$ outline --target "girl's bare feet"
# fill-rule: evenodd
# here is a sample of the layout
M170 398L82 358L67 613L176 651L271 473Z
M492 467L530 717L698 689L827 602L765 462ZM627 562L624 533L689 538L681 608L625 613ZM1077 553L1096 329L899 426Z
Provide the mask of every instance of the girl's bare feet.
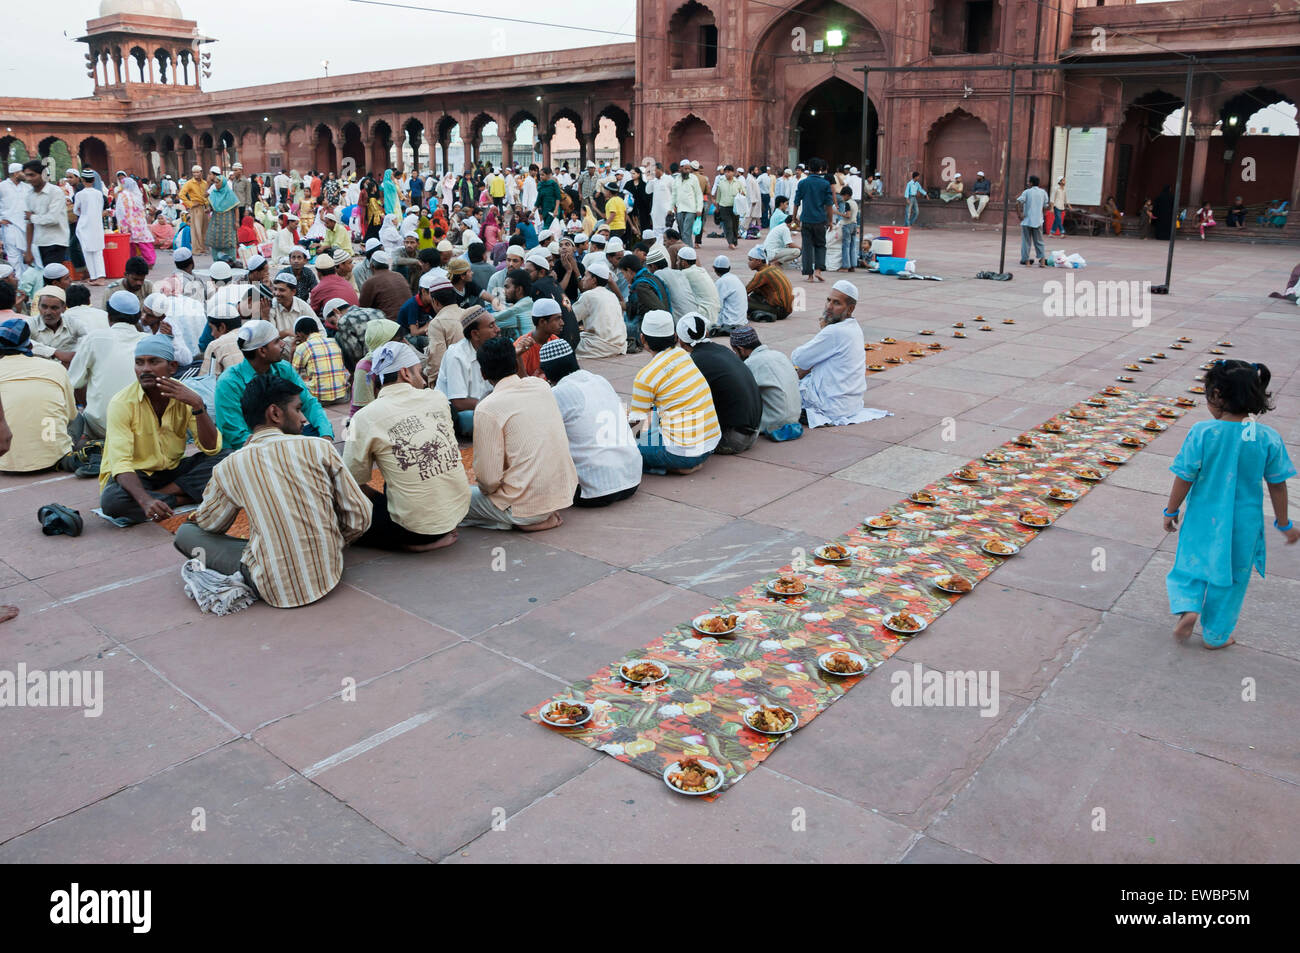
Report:
M11 620L19 615L19 611L18 607L10 605L0 605L0 623L6 622Z
M1225 642L1218 645L1212 645L1206 644L1205 648L1213 650L1221 649L1234 644L1235 640L1231 637Z
M562 519L558 513L554 513L544 521L534 524L516 526L519 529L526 532L534 532L552 529L562 525Z
M1185 640L1192 635L1198 617L1198 613L1188 611L1181 614L1174 630L1174 637L1180 641Z

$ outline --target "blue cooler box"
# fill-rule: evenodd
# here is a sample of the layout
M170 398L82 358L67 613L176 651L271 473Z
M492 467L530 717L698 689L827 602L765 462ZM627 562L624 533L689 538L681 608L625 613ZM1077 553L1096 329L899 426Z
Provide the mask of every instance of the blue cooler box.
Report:
M879 273L883 275L895 275L904 272L908 259L900 257L882 256L878 256L876 260L879 267Z

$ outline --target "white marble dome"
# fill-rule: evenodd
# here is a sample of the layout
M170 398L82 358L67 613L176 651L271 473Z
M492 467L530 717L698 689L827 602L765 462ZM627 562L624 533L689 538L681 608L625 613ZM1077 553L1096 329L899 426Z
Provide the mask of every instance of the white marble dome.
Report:
M100 17L121 14L133 14L176 19L184 19L184 16L176 0L101 0L99 12Z

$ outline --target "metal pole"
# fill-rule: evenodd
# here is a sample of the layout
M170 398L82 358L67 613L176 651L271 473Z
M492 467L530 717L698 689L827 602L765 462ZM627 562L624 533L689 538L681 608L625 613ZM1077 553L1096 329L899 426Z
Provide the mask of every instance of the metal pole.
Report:
M1004 162L1003 187L1004 193L1004 205L1002 217L1000 262L998 271L999 275L1005 273L1005 258L1011 185L1012 153L1014 112L1017 68L1013 65L1010 69L1010 93L1006 150Z
M846 267L856 267L861 256L861 247L865 232L865 206L867 201L866 184L866 177L868 173L869 137L869 120L870 104L868 91L870 67L863 67L862 133L861 138L861 164L859 168L859 179L862 184L860 191L858 229L855 246L856 252L853 262L845 264Z
M1188 64L1185 83L1184 114L1180 134L1177 168L1175 184L1173 212L1168 248L1166 271L1164 286L1167 294L1171 282L1173 258L1178 231L1177 227L1180 202L1186 141L1190 125L1190 109L1191 103L1194 57Z

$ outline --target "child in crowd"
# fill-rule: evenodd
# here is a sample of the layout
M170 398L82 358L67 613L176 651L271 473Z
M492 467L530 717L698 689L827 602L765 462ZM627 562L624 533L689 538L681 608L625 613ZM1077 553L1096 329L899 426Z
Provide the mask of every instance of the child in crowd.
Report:
M1179 510L1185 498L1188 502L1187 516L1179 537L1175 562L1166 580L1171 612L1179 616L1173 635L1180 640L1190 637L1200 616L1204 644L1212 650L1230 645L1253 567L1263 576L1265 567L1262 483L1267 483L1276 527L1290 545L1300 540L1300 531L1288 517L1287 479L1297 474L1278 432L1255 419L1273 407L1267 388L1272 376L1265 365L1236 360L1220 360L1206 373L1205 388L1208 409L1214 419L1195 423L1170 468L1175 478L1163 519L1166 532L1178 531Z
M326 335L318 319L313 316L306 316L298 319L295 325L295 345L292 362L293 367L302 379L309 392L323 404L330 404L340 402L349 396L348 374L341 350L336 342Z

